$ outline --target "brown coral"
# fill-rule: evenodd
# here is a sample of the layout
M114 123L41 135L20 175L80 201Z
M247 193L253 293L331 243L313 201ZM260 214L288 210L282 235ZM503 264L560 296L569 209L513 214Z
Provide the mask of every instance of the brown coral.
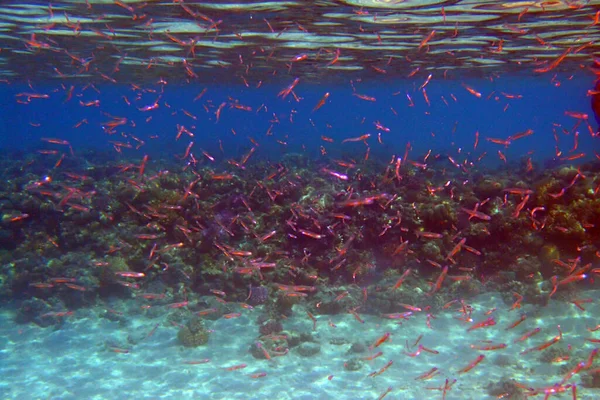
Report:
M185 326L182 326L178 333L178 338L180 342L186 347L195 347L206 344L208 341L209 336L209 332L204 328L204 324L200 318L194 318L188 322Z

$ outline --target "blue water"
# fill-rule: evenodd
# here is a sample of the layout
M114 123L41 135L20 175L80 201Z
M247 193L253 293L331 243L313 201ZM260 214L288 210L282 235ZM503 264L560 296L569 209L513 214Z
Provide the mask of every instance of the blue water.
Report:
M377 102L364 101L354 96L350 84L333 86L301 83L295 91L302 99L298 104L291 95L284 99L278 98L277 93L288 84L264 85L257 89L248 89L241 85L165 85L157 109L143 112L138 109L155 103L162 85L143 86L156 92L137 97L130 87L117 85L88 87L76 84L71 101L65 104L66 92L62 87L41 82L34 85L35 92L49 94L49 99L32 99L29 104L17 104L14 95L23 92L32 92L30 88L18 83L3 87L3 107L0 111L0 145L6 149L21 149L58 148L40 143L41 137L54 137L69 141L76 151L87 149L110 150L109 140L127 142L120 134L132 134L147 143L138 151L124 149L124 154L139 158L141 154L167 157L183 154L191 139L196 148L203 148L211 154L220 154L218 140L222 141L226 156L239 156L253 146L248 138L253 138L261 147L258 156L276 160L284 152L303 152L315 156L319 154L319 146L325 145L334 157L343 154L361 154L364 149L362 142L331 146L319 139L323 135L338 141L371 133L370 142L373 154L384 157L403 153L407 142L411 142L415 156L420 157L429 150L456 155L459 149L475 158L484 152L491 153L483 160L494 165L500 161L495 153L500 150L513 162L531 152L534 161L556 157L552 130L559 131L559 147L566 154L573 146L573 135L564 135L557 124L570 131L577 121L563 114L565 110L589 113L590 98L585 93L591 86L590 76L573 77L558 76L559 88L546 77L500 77L491 82L487 80L456 81L433 78L426 88L431 104L427 105L421 92L415 89L425 80L368 81L355 84L357 93L375 97ZM485 137L505 139L509 136L532 128L534 135L513 142L509 148L485 141ZM110 119L107 115L127 118L131 122L118 128L115 135L107 135L101 125ZM222 102L230 103L230 97L253 109L249 112L225 107L218 123L214 112ZM597 141L592 139L584 124L578 127L580 148L598 148ZM176 124L195 127L193 140L184 134L178 142L174 140L177 133ZM376 120L391 131L381 132L383 144L377 143ZM331 93L327 103L315 112L311 112L326 91ZM461 83L477 89L482 95L480 99L467 92ZM84 107L78 103L99 100L102 107ZM476 130L480 135L478 149L473 151ZM508 99L500 92L523 96L519 99ZM208 92L198 101L192 101L205 87ZM197 121L185 115L183 109L197 116ZM208 114L201 105L213 104ZM414 106L410 106L406 94L411 96ZM88 123L74 128L84 118ZM124 102L123 95L129 99L131 107ZM281 122L273 124L274 115ZM265 135L272 124L271 135ZM285 142L288 146L282 146L277 140ZM459 100L453 101L451 93Z

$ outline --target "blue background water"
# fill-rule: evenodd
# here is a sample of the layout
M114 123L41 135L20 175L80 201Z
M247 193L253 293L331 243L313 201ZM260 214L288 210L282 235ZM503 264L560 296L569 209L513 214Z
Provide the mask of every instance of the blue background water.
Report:
M370 133L371 157L388 157L392 154L403 155L407 141L412 143L411 159L418 160L429 150L456 155L458 147L467 152L472 150L475 130L480 132L479 148L470 159L474 159L484 151L489 152L484 162L498 163L497 150L504 152L510 163L532 151L534 161L555 157L553 127L559 132L560 146L564 157L573 146L573 135L561 134L561 128L552 125L558 123L569 131L578 120L563 114L565 110L589 113L593 128L597 128L586 92L592 85L591 77L580 75L577 79L558 75L559 87L551 82L551 75L547 74L534 78L518 77L502 77L494 80L446 81L434 77L426 88L431 102L429 107L418 88L424 81L423 77L406 80L355 82L356 93L377 97L377 102L364 101L354 96L351 85L312 85L301 81L294 92L302 99L298 104L291 95L283 100L276 95L286 84L264 85L259 88L237 85L167 84L158 109L144 112L137 109L154 103L160 93L160 85L147 86L157 91L137 98L130 85L97 85L99 93L89 87L82 92L84 84L76 84L72 99L65 103L66 90L54 82L33 83L34 92L50 94L49 99L31 99L30 104L17 104L15 94L33 91L24 84L3 85L0 92L3 106L0 110L0 148L28 149L50 148L62 151L63 147L40 142L41 137L59 138L70 141L76 153L85 148L111 150L110 141L128 142L120 133L133 134L147 143L139 151L124 149L123 156L139 157L144 153L156 157L172 157L183 154L190 140L194 141L193 153L201 159L200 147L218 158L220 138L227 157L239 157L252 147L249 136L261 145L255 156L276 160L284 152L305 152L318 157L320 145L325 145L330 156L364 156L365 147L362 142L338 144L344 139ZM535 130L533 135L516 141L508 148L487 142L486 137L505 138L528 129ZM579 151L587 151L588 158L594 156L589 150L598 146L583 123L579 128ZM116 129L117 134L107 135L101 125L111 119L107 114L135 121L136 128L129 123ZM230 101L229 97L253 108L252 113L224 107L218 124L214 113L219 104ZM177 123L196 133L192 140L185 134L176 142ZM374 120L391 129L382 133L383 146L378 143ZM312 111L325 92L331 92L328 102L316 112ZM462 82L482 93L482 98L477 98L466 91ZM83 107L78 103L100 99L100 107ZM522 99L506 99L500 92L523 95ZM321 141L321 135L335 139L335 145ZM208 89L202 99L192 102L204 87ZM185 109L199 118L194 121L180 110ZM89 123L74 129L75 124L85 118ZM408 107L407 92L414 100L414 107ZM213 102L209 114L202 106L208 102ZM127 106L122 96L129 98L132 106ZM270 122L275 114L280 124ZM292 123L289 118L291 110L295 110ZM272 136L265 135L272 124ZM262 103L267 107L256 113ZM288 143L287 147L282 146L277 140ZM459 101L451 100L451 92ZM443 95L448 105L441 100Z

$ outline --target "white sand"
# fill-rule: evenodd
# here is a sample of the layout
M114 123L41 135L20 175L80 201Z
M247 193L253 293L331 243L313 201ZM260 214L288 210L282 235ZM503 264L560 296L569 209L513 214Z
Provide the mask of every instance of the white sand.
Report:
M568 302L551 301L549 306L541 308L526 305L519 310L510 311L497 294L484 294L469 303L474 307L473 318L475 322L487 319L485 312L495 307L494 317L497 325L467 332L470 325L456 318L462 315L451 308L435 315L431 329L427 328L425 312L401 323L363 314L365 324L361 324L351 315L319 316L314 337L321 345L321 353L305 359L293 349L288 355L267 360L256 360L249 352L249 346L256 342L258 328L256 322L260 309L242 311L241 318L206 321L207 328L214 330L207 345L190 350L177 343L177 327L161 325L152 336L135 345L127 345L127 335L148 333L161 319L150 319L142 315L134 316L126 327L84 310L76 311L59 330L28 325L16 325L13 321L14 311L3 308L0 317L0 399L283 399L377 399L389 386L393 388L385 399L442 398L442 391L425 389L442 386L446 378L458 380L447 394L446 399L494 399L488 394L487 385L510 377L531 388L549 387L561 380L565 373L560 371L562 363L544 363L539 360L541 351L520 355L524 349L542 344L557 335L556 325L562 326L563 338L550 349L572 345L572 361L585 361L595 345L583 339L593 337L600 338L600 332L590 332L586 329L600 323L598 301L584 305L584 312ZM391 339L370 353L383 351L383 355L375 360L366 362L361 371L347 372L343 363L354 357L366 357L369 353L349 354L350 344L338 345L330 344L331 338L343 338L349 341L370 344L386 332L391 332ZM301 305L296 305L294 316L284 321L284 329L311 333L312 324ZM421 344L440 353L423 352L413 359L405 354L405 340L411 344L422 334ZM585 388L578 384L578 399L600 399L600 389ZM473 350L470 345L486 345L481 340L507 344L508 348L491 351ZM514 339L537 327L542 328L539 334L523 342L513 344ZM434 367L439 368L440 373L427 382L414 379ZM468 373L458 373L481 353L486 358ZM109 351L106 342L113 342L131 350L127 355ZM515 329L506 331L506 327L524 312L529 317ZM381 375L369 377L370 373L383 367L391 359L394 363ZM599 298L597 290L581 293L580 298ZM224 368L244 363L248 366L243 369L229 372ZM211 362L188 366L184 361L207 359ZM252 379L250 374L266 371L267 377ZM571 391L555 398L571 399ZM581 378L577 374L568 383L579 383ZM503 356L507 357L507 363L497 362ZM600 366L599 356L592 368ZM330 327L328 320L338 327Z

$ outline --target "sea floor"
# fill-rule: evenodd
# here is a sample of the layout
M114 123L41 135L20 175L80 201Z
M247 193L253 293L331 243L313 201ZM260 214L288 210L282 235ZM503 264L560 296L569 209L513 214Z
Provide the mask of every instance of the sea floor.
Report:
M378 399L391 387L385 399L442 399L445 380L457 382L446 392L446 399L466 399L525 398L521 395L510 397L500 390L490 391L490 387L498 388L499 382L512 379L530 388L547 388L559 382L578 362L586 362L595 345L585 339L600 338L600 332L590 332L600 321L595 316L600 315L599 291L581 292L581 299L595 299L583 305L585 312L568 302L553 300L545 307L529 305L513 310L504 304L499 293L486 293L471 300L473 322L464 322L453 307L436 313L429 329L425 311L407 320L392 320L361 313L362 324L350 314L317 316L316 331L301 304L295 305L293 315L283 322L284 330L311 333L320 353L305 358L294 347L287 355L264 360L255 359L248 350L256 343L258 328L256 321L262 307L243 311L239 318L206 321L206 327L213 331L207 345L189 349L179 344L177 337L178 327L167 323L168 309L160 318L152 318L140 312L120 321L112 321L104 317L106 310L101 308L76 310L60 328L41 328L33 324L19 325L14 322L14 311L4 305L0 313L0 399L232 399ZM580 382L582 371L567 382L577 384L577 399L600 399L600 389L584 387ZM365 358L382 350L383 355L365 363L359 371L346 371L343 364L353 358ZM557 324L562 328L563 338L545 350L519 354L524 350L547 342L558 335ZM569 361L541 360L546 352L559 350L570 357ZM497 325L467 331L473 324L487 319L491 314ZM472 349L471 345L484 346L505 343L507 348L488 351ZM421 334L420 344L440 354L423 351L417 356L410 357L419 348L413 345ZM372 351L367 348L387 332L391 338ZM440 373L428 380L415 379L433 368L437 367ZM538 334L521 342L513 342L536 327L542 329ZM367 345L366 353L349 352L353 342ZM480 353L486 357L468 372L461 373ZM528 316L516 329L506 329L523 314ZM394 363L378 376L368 376L386 365L391 359ZM127 348L130 353L118 353L111 350L111 346ZM572 399L570 389L555 398ZM230 371L226 368L246 363L246 368ZM185 362L209 359L206 363L191 365ZM267 375L258 379L250 376L262 372ZM591 369L596 368L600 363L597 359ZM148 336L157 323L158 328ZM496 308L489 316L485 313ZM545 398L540 394L532 398Z

